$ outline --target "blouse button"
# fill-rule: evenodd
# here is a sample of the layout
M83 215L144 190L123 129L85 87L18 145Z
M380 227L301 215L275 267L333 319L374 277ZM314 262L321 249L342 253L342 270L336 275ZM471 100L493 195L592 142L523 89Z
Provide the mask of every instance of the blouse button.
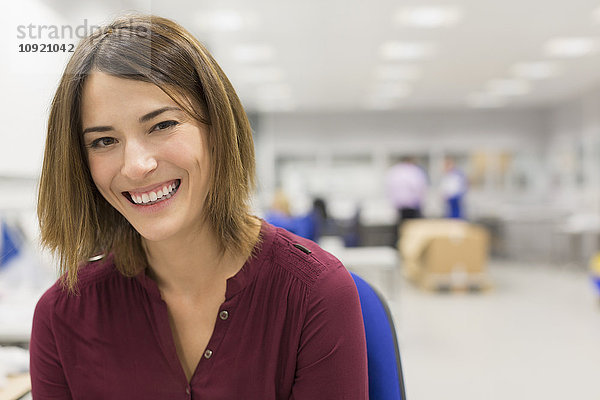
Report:
M220 312L219 316L221 320L227 320L229 316L229 315L228 311L224 311L226 310Z
M190 388L188 386L186 389L186 394L189 395L191 394Z
M206 359L210 359L211 358L213 354L212 350L207 349L204 354L204 356Z

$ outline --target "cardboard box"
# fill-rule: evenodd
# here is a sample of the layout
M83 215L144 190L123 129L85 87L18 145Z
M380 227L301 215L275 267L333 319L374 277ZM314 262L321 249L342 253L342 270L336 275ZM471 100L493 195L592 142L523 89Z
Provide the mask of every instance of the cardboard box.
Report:
M486 270L489 247L489 234L483 227L460 220L446 219L419 219L406 221L401 228L399 244L398 248L403 260L403 272L406 277L423 287L432 288L486 288L489 284Z

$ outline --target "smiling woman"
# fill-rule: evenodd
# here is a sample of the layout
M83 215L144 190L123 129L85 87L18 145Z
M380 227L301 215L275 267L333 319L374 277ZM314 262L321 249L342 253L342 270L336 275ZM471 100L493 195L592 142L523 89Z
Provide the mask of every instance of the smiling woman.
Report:
M205 203L207 197L211 164L208 148L208 126L187 116L170 97L154 84L116 77L93 69L83 86L81 106L81 115L83 130L83 141L92 178L98 190L113 208L119 212L146 241L173 240L181 241L185 237L190 237L198 227L203 226Z
M107 125L99 119L106 115L133 114L144 106L138 103L114 102L128 91L120 89L120 85L128 89L139 85L138 93L151 93L160 96L153 101L161 104L153 109L150 101L145 101L146 112L135 116L143 124L159 116L154 113L165 105L183 110L184 117L210 127L213 134L206 138L208 150L214 160L210 194L204 211L217 236L220 250L233 249L247 254L255 246L252 229L255 224L249 215L247 202L254 183L254 154L251 129L244 111L229 81L214 60L196 39L180 27L168 20L125 17L96 32L81 42L68 64L56 93L50 115L38 207L43 242L53 249L60 250L61 266L70 289L74 289L76 269L70 267L92 255L109 249L116 256L117 266L126 276L133 276L145 267L145 254L138 234L105 197L96 195L97 186L92 183L87 160L96 152L97 145L107 145L118 138L101 136L87 144L87 152L83 142L93 132L116 132L110 120ZM88 113L89 122L84 121L86 106L91 102L93 107L102 107L99 113ZM77 223L64 224L74 215L81 216ZM62 207L55 210L52 206L56 200ZM110 89L102 90L102 84L112 84ZM69 146L61 146L66 140ZM71 185L62 185L65 180Z
M342 264L315 244L250 215L248 201L254 186L254 153L251 128L243 108L226 76L203 46L183 28L169 20L151 15L120 18L81 41L66 67L52 104L37 206L42 242L59 255L61 278L38 300L30 344L33 397L37 399L275 399L367 399L366 348L359 301L354 282Z

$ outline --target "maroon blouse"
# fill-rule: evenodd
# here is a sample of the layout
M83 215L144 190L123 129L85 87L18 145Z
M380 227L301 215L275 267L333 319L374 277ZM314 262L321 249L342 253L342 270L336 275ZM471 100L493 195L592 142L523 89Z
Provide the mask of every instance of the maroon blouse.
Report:
M80 272L78 296L69 295L56 284L43 295L36 306L30 347L33 400L59 399L112 400L242 399L249 400L289 399L302 400L368 399L367 363L365 337L358 294L351 276L337 259L313 243L263 221L261 232L263 241L256 253L233 278L228 279L225 302L221 305L214 330L206 350L189 383L177 355L168 317L167 308L154 281L143 273L133 278L124 277L115 268L111 257L84 267Z

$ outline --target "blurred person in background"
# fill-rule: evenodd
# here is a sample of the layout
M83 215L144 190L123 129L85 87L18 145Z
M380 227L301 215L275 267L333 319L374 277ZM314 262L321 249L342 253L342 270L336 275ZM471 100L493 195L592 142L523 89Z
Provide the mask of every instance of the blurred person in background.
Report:
M331 224L327 210L327 203L323 198L317 197L313 199L313 207L310 213L310 216L313 222L313 240L318 241L320 237L327 234L331 234L332 229Z
M428 184L428 179L424 170L418 165L413 157L403 157L399 163L392 166L388 171L385 178L385 187L387 196L390 201L397 211L397 218L395 227L394 244L397 245L400 230L403 222L409 219L423 218L422 207L427 192Z
M297 233L296 220L292 215L288 195L280 188L275 191L271 205L265 216L266 221L275 226L283 228L293 233Z
M292 215L289 198L281 188L276 190L271 206L265 216L265 220L275 226L283 228L293 233L312 241L317 242L323 231L328 229L328 222L325 201L320 198L313 199L312 209L305 213L298 215Z
M295 222L296 234L313 241L317 242L323 234L327 234L330 230L330 222L328 219L326 204L322 198L313 198L312 209L307 213L295 218Z
M451 157L447 157L444 162L444 174L441 181L441 191L445 204L445 218L463 219L465 218L464 199L468 189L468 183L465 175L456 165L455 159Z
M125 16L91 34L79 43L66 67L51 106L37 208L43 244L57 253L62 277L40 298L35 311L30 345L32 393L34 399L165 399L188 398L265 400L368 399L366 344L359 299L354 281L342 264L315 244L249 214L249 198L254 186L255 163L251 129L245 112L229 80L205 48L188 31L170 20L153 16Z

